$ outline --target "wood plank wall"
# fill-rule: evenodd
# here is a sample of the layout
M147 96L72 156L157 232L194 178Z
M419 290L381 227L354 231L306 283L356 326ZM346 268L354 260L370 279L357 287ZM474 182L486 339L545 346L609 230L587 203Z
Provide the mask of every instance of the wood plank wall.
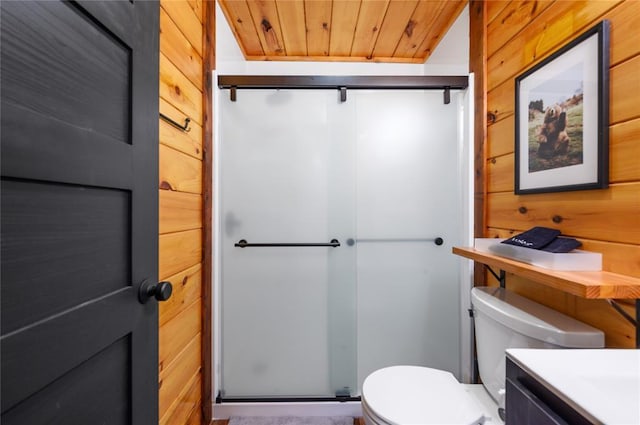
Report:
M485 96L489 118L486 128L485 176L487 193L486 198L485 237L506 237L537 225L561 229L563 234L581 239L584 249L603 253L604 270L640 277L640 101L640 46L638 35L640 24L640 1L555 1L487 1L483 13L471 13L471 27L482 25L486 39ZM610 68L610 188L598 190L516 196L513 192L514 176L514 78L604 18L611 21ZM514 276L508 276L506 286L524 295L601 329L606 333L606 346L611 347L635 347L635 329L604 301L581 299ZM481 47L472 45L471 59ZM562 222L557 224L552 221L553 216L561 216ZM627 305L624 309L633 314L633 305Z
M207 117L208 106L205 101L210 81L204 74L212 55L208 50L211 44L207 38L207 20L214 18L208 14L214 9L200 0L162 0L160 6L160 112L181 124L190 117L190 131L184 132L159 119L159 278L173 283L173 295L166 303L160 303L159 322L159 409L160 425L202 424L202 406L210 396L207 392L208 365L203 364L203 355L210 346L210 332L207 326L209 303L202 303L209 293L210 261L204 261L210 253L211 240L204 217L210 197L210 184L206 185L211 153L207 151L212 134L203 132L211 124Z

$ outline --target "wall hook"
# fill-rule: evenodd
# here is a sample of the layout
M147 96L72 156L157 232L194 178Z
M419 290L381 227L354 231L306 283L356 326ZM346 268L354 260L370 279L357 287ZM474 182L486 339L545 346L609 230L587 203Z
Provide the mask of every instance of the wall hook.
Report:
M189 117L185 118L185 122L183 126L169 117L159 112L159 116L168 123L177 128L185 132L189 132L191 129L189 128L189 124L191 120Z

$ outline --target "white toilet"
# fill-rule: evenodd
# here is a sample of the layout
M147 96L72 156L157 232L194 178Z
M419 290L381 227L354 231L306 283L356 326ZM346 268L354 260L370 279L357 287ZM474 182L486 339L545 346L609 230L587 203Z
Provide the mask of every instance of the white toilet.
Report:
M486 287L476 287L471 291L476 337L476 344L479 372L484 387L495 403L493 416L497 418L498 404L503 404L505 381L505 349L513 348L603 348L605 335L599 330L502 288ZM361 401L365 423L371 425L484 424L487 418L481 405L451 373L431 368L415 366L392 366L375 371L365 379L362 390Z

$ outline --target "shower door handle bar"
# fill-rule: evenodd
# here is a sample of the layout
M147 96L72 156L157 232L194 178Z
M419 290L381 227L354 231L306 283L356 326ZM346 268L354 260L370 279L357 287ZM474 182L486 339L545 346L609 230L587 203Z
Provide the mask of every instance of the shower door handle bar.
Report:
M249 243L244 239L242 239L233 245L236 247L244 248L247 247L335 247L341 247L340 243L337 239L333 239L327 243Z
M433 242L440 247L444 242L443 238L439 237L433 238L370 238L348 239L346 244L352 246L355 242L359 243L380 242Z

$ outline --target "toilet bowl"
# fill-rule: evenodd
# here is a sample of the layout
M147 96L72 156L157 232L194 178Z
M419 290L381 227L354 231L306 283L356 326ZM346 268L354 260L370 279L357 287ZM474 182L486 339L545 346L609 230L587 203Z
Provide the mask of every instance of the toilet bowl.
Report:
M470 396L451 373L437 369L415 366L393 366L378 370L369 375L363 384L362 395L363 416L367 425L408 424L463 424L468 425L485 423L481 406Z
M510 348L603 348L605 335L599 330L502 288L477 287L472 289L471 294L473 308L479 371L484 387L490 396L494 405L490 416L497 416L498 407L502 406L505 382L505 349ZM364 421L368 425L430 425L459 424L469 425L484 424L488 419L485 409L450 372L422 366L391 366L374 371L364 380L361 396Z

